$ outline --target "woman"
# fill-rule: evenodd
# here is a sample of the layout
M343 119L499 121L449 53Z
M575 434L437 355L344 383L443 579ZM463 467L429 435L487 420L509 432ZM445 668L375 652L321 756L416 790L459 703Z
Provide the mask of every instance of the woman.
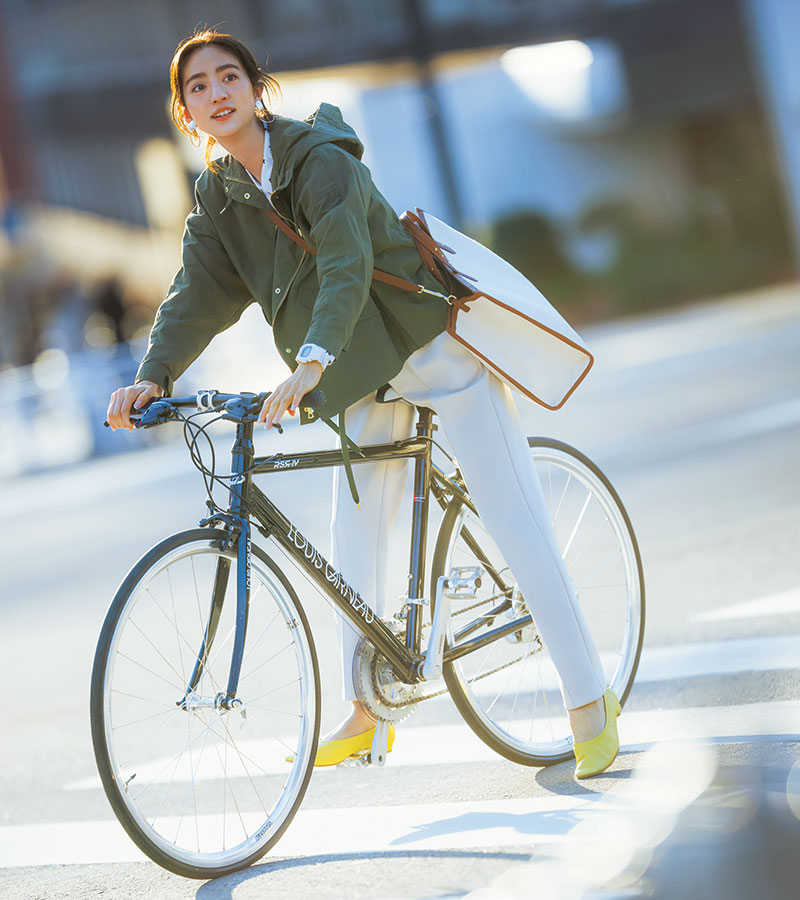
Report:
M292 374L272 391L258 418L268 428L297 409L303 396L318 385L325 391L331 416L347 408L347 432L358 444L395 440L411 434L413 406L405 403L378 404L372 395L385 384L411 404L435 409L478 509L526 596L537 598L532 612L559 674L574 737L578 778L595 775L609 766L618 750L616 697L605 689L601 665L557 549L518 414L508 389L445 332L446 305L438 298L371 281L373 267L440 292L441 286L424 267L414 244L360 161L363 145L335 107L325 104L304 123L271 114L263 107L278 88L242 43L230 36L207 30L180 43L171 66L172 116L179 129L192 138L205 133L207 167L196 183L196 206L187 218L183 242L183 265L157 315L135 384L113 392L107 416L112 428L131 428L130 410L171 391L172 384L216 334L233 324L252 301L259 302ZM386 537L404 490L402 461L359 467L360 509L350 501L342 472L334 480L333 563L364 596L378 598L378 614L383 614ZM357 700L351 674L356 634L345 624L341 629L346 699L353 700L353 713L320 743L316 765L332 765L371 745L375 722ZM305 252L268 217L270 206L318 252ZM210 150L218 142L229 155L211 163Z

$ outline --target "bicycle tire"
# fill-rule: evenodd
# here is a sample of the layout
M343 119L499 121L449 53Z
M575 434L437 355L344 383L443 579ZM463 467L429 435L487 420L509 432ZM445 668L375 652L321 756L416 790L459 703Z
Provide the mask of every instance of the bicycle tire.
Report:
M552 438L528 438L558 543L603 663L605 679L624 705L631 689L640 660L645 626L645 586L640 551L628 513L610 481L593 462L575 448ZM545 766L569 760L574 754L568 720L559 691L557 674L534 625L443 666L443 675L453 701L467 724L487 745L506 758L523 765ZM513 576L475 514L456 497L448 504L438 532L432 561L431 595L434 606L437 580L455 565L479 565L476 545L491 563L507 591L504 596L492 575L485 577L477 600L454 602L446 647L452 646L462 610L490 609L514 587ZM485 630L508 621L507 612L481 626ZM526 610L523 599L516 594L514 619ZM601 573L611 584L591 584L594 575ZM587 542L577 536L579 528L590 535ZM532 658L534 672L526 671ZM536 715L543 705L546 716ZM471 537L472 548L465 545Z
M260 547L252 546L250 607L246 645L237 697L243 701L242 709L226 711L217 703L226 688L235 618L235 554L221 550L226 532L205 528L174 534L150 550L130 571L113 600L99 637L92 674L90 711L93 746L103 787L117 818L140 850L165 869L189 878L214 878L248 866L270 850L288 827L303 798L311 775L319 736L320 684L317 656L307 617L288 579ZM187 691L191 671L200 656L205 636L212 641L195 689ZM217 626L208 629L214 591L224 598Z

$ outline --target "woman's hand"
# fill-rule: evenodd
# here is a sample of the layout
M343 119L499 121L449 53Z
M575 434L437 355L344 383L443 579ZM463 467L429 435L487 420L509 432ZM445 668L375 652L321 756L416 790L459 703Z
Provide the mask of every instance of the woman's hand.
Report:
M109 426L114 430L121 427L131 431L134 427L130 419L131 408L139 409L151 399L164 396L164 391L161 386L149 381L142 381L133 385L116 390L111 396L106 416Z
M315 361L300 364L292 375L274 389L263 405L257 421L265 423L268 429L275 423L280 420L285 412L289 411L290 415L294 415L303 397L318 384L322 376L323 370L322 365Z

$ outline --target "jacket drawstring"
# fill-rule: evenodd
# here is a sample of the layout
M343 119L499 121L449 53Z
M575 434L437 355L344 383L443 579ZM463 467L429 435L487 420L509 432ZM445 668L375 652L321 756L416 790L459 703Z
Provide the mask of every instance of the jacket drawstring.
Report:
M347 435L345 429L345 414L344 410L338 415L338 431L340 439L345 471L353 500L360 509L360 500L356 485L350 457L350 440ZM360 448L356 447L360 454Z
M357 488L352 467L350 452L352 449L358 456L363 456L361 448L347 436L345 428L345 412L343 411L338 414L338 425L333 423L331 419L324 417L320 417L331 429L337 432L340 440L343 461L348 483L353 500L360 509L360 499Z

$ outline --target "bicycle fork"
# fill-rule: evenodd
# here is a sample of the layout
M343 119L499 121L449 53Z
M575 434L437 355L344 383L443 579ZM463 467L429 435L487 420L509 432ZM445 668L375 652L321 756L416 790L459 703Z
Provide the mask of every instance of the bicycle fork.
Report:
M187 709L201 706L227 710L242 709L242 701L236 698L243 660L250 601L252 538L246 499L250 478L248 472L254 456L253 433L253 422L240 422L237 426L232 456L231 502L229 514L214 514L200 524L208 524L216 518L222 519L232 528L236 549L236 610L234 640L228 682L225 692L218 692L214 698L200 698L196 693L216 635L226 595L231 569L231 559L220 556L217 563L208 621L199 651L183 699L177 703Z

